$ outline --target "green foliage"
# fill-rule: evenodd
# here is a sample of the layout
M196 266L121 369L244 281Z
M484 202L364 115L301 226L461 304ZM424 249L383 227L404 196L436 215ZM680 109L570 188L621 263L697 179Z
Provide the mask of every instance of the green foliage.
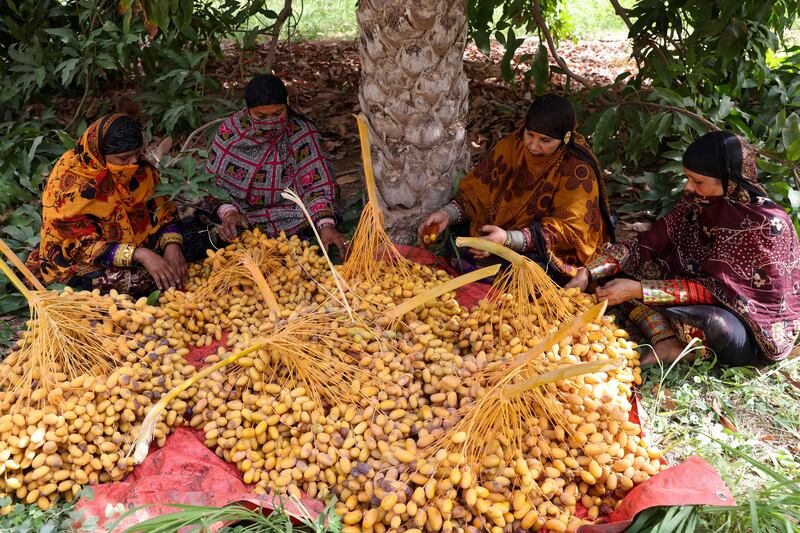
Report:
M758 165L763 174L762 181L774 200L780 202L797 221L800 214L800 118L795 110L800 104L800 48L786 45L783 34L794 24L798 11L798 2L784 0L729 2L725 0L686 2L679 0L638 0L622 4L630 8L624 13L639 70L636 75L623 74L610 86L583 90L574 101L579 109L581 132L591 137L595 151L604 166L612 171L611 191L633 187L642 191L639 201L623 206L621 212L664 214L680 195L683 183L681 156L687 144L713 127L730 130L748 139L762 153ZM542 43L542 28L536 26L529 2L509 0L471 0L468 4L471 38L487 53L491 34L507 48L500 69L509 82L520 77L511 60L522 41L519 33L538 33ZM538 93L549 90L552 72L559 72L547 47L540 45L535 53L517 57L518 64L527 66L523 80L532 84ZM567 12L558 0L548 0L541 4L553 37L569 35L572 30ZM567 85L576 83L567 75Z
M82 512L76 510L74 504L67 504L57 505L46 511L42 511L37 505L31 505L15 504L12 510L8 515L0 516L0 531L8 533L55 533L75 531L79 523L87 531L93 530L94 520L81 520ZM0 499L0 508L9 505L11 501L9 497L5 496Z
M644 381L655 385L642 390L641 405L651 423L647 439L664 450L669 462L678 462L691 455L699 455L717 469L739 505L733 507L706 507L699 510L700 531L743 533L747 531L794 531L798 526L800 488L796 481L800 475L800 461L794 450L800 437L800 414L797 409L800 393L796 385L800 376L800 365L796 359L761 369L747 368L718 368L713 360L698 360L689 364L680 364L664 371L658 368L650 368L643 374ZM752 528L753 519L758 520L759 528ZM786 528L787 522L795 526Z
M250 509L238 504L229 505L222 507L213 507L173 504L176 512L151 518L127 529L125 533L170 533L194 526L208 527L212 524L224 522L237 524L222 529L224 533L288 532L295 531L313 533L339 533L342 529L341 518L335 512L335 498L331 498L327 503L324 510L315 518L299 517L300 527L294 525L292 519L286 512L283 501L276 497L274 501L275 510L266 517L258 508ZM134 508L121 514L116 520L106 525L109 530L114 530L122 520L140 510L140 508ZM293 497L288 497L295 507L305 511L301 514L311 517L312 513L304 509L301 502Z
M227 191L215 185L213 175L207 172L203 166L199 166L194 154L204 160L208 154L206 150L195 150L188 154L181 154L158 162L157 167L160 172L162 180L157 189L157 194L165 195L173 199L180 198L189 202L202 200L209 195L223 200L229 198Z
M18 0L0 3L0 159L0 235L23 259L38 245L41 222L40 198L46 178L56 160L73 146L90 121L109 110L109 98L92 107L90 95L110 95L131 84L141 89L135 98L141 106L141 115L149 136L182 135L208 121L231 112L237 106L222 94L221 83L206 71L209 62L222 56L220 40L233 37L242 49L252 48L258 35L271 31L277 15L264 0L245 2L223 0L134 3L130 0L69 0L64 2L45 0ZM180 154L162 165L161 193L191 201L215 191L208 176L189 154ZM0 315L27 310L25 301L4 278L0 282ZM146 21L141 6L153 18Z

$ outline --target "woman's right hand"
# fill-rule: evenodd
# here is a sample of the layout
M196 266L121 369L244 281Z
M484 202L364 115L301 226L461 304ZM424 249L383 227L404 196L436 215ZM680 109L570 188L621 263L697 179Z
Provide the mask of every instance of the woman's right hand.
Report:
M584 267L580 267L575 277L566 284L564 288L570 288L577 287L581 292L585 292L588 286L590 279L588 269Z
M246 228L250 226L247 219L243 214L238 211L231 211L222 218L220 230L218 232L218 236L226 242L232 242L236 238L238 233L237 230L240 227Z
M171 263L155 252L147 248L139 247L134 251L133 260L143 266L154 279L158 288L162 290L172 287L178 288L181 284L181 274L176 265Z
M418 240L419 244L431 244L425 242L425 237L434 234L438 237L449 225L449 218L446 212L440 210L432 213L428 218L418 229Z

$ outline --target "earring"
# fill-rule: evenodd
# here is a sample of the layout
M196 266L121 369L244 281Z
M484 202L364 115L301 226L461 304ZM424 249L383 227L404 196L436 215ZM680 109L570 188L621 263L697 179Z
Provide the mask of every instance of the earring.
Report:
M567 131L565 135L563 140L564 144L568 144L569 143L572 136L572 132L571 131Z

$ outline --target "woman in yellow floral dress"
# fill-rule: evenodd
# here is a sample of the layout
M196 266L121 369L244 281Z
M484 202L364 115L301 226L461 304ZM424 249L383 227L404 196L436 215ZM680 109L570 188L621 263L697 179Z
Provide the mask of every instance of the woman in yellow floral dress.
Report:
M181 287L187 278L187 269L182 250L183 240L176 216L175 205L165 197L154 195L159 175L154 167L140 157L143 143L140 127L130 116L113 114L103 117L92 124L83 135L75 148L65 153L59 160L48 178L43 198L43 222L39 248L28 258L28 265L45 284L59 283L88 290L97 288L103 291L112 289L133 294L144 294L157 288Z
M462 181L455 199L429 216L419 229L420 241L432 233L440 234L449 226L469 225L468 233L514 249L537 262L559 283L565 283L614 236L603 180L595 157L584 140L575 130L575 110L567 100L554 94L547 94L536 98L530 107L523 126L500 141L489 153ZM471 249L470 253L478 263L490 260L485 252ZM453 265L461 272L474 268L470 263L462 260Z

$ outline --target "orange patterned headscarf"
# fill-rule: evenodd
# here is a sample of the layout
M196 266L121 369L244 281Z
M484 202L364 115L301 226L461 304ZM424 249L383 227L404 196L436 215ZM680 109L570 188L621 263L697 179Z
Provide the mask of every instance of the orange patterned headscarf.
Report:
M104 136L116 121L125 115L106 115L93 123L83 135L75 148L65 153L56 164L48 179L43 198L43 222L39 249L32 254L28 261L30 267L47 283L68 283L74 278L100 269L99 261L107 252L120 245L141 246L164 226L175 221L175 205L165 197L153 197L158 180L158 171L149 163L141 161L134 165L122 167L107 164L101 150Z

